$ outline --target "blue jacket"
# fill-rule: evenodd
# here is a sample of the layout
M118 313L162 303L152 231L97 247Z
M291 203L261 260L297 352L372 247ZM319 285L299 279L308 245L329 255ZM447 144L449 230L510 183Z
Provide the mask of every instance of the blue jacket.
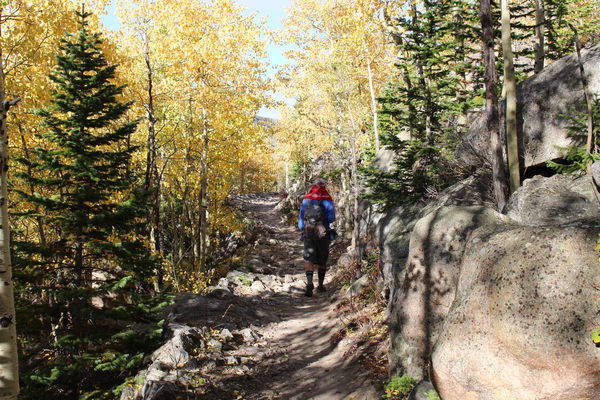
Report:
M328 231L330 228L330 224L335 221L335 211L333 203L331 200L320 200L322 205L324 211L324 215L325 219L324 224ZM318 204L319 200L313 199L308 199L304 198L302 203L299 216L298 227L302 232L304 225L303 216L306 205L313 204Z

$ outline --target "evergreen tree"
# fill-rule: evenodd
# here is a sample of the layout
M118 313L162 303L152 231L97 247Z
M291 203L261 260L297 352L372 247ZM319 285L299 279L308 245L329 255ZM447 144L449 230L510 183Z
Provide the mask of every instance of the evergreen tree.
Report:
M457 173L450 167L449 152L455 139L465 124L467 111L482 103L481 93L482 88L481 69L473 62L477 37L477 13L471 0L426 0L421 8L413 6L410 18L402 18L397 21L395 40L398 47L400 56L396 64L399 71L396 78L389 82L378 100L380 105L379 121L383 144L396 153L397 163L390 173L367 168L367 185L372 189L367 197L376 202L390 206L408 200L413 200L441 190L456 180Z
M19 301L19 332L25 338L34 338L42 347L23 346L24 398L100 399L117 397L119 385L139 367L146 350L153 347L161 329L134 333L130 328L135 322L150 321L157 298L151 300L144 294L156 266L146 247L141 223L145 214L145 195L133 189L139 178L130 172L130 160L135 149L127 143L138 122L121 122L131 103L118 101L123 89L111 83L117 67L108 64L101 48L100 34L90 32L87 21L90 14L82 10L78 14L81 30L61 41L55 72L49 77L55 85L52 105L36 112L44 118L45 132L38 137L40 146L32 150L32 158L19 160L31 173L21 173L16 176L38 190L34 195L18 192L31 206L31 210L16 215L27 221L36 221L46 227L44 236L35 241L22 233L15 243Z
M600 19L598 19L598 14L600 7L597 2L591 1L561 0L545 0L545 30L547 49L547 58L551 60L556 60L574 52L575 48L574 36L568 25L570 23L576 27L584 43L592 43L598 39L598 33L600 30Z
M592 114L593 126L593 136L595 140L593 144L592 152L588 152L585 144L587 139L588 127L588 111L581 111L582 106L575 106L570 108L568 113L563 116L570 122L567 127L568 131L568 135L572 140L574 144L566 147L558 147L564 154L563 160L547 160L546 165L554 170L558 173L585 173L589 165L600 158L598 151L600 147L600 96L596 96L593 100Z

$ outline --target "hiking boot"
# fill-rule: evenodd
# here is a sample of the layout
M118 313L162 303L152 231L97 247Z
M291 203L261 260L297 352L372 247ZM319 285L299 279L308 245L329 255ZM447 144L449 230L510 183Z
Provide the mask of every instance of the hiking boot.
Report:
M312 283L308 283L310 284L307 284L306 289L305 296L310 297L312 297L313 293L314 285Z
M319 285L317 288L317 292L320 293L325 293L326 291L326 289L324 285Z

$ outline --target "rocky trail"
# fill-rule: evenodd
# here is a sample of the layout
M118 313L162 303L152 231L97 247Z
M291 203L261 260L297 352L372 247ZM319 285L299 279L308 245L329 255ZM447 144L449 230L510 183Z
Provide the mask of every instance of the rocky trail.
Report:
M345 399L368 400L381 398L380 384L374 383L369 369L357 361L351 342L338 334L344 325L337 307L343 299L343 293L332 280L333 272L328 272L325 282L328 291L309 298L304 296L305 280L302 256L302 245L296 228L286 223L275 207L279 199L276 194L242 196L236 200L236 206L254 223L253 236L242 266L231 272L204 296L188 293L178 294L174 305L170 307L166 322L169 341L153 354L150 367L138 375L136 382L123 392L121 399L249 399L311 399L328 400Z

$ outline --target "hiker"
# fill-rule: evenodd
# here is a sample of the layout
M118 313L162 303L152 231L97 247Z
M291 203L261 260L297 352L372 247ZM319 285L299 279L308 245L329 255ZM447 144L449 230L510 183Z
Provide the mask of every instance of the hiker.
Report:
M305 267L307 282L305 295L309 297L312 296L314 287L313 282L314 266L317 265L318 271L318 292L325 292L324 280L326 272L326 265L329 254L329 248L330 240L335 240L336 231L330 228L330 224L335 221L335 212L332 198L326 188L325 182L321 179L316 179L313 184L309 192L303 198L300 210L298 226L302 233L301 238L304 242L304 248L303 257L306 262Z

